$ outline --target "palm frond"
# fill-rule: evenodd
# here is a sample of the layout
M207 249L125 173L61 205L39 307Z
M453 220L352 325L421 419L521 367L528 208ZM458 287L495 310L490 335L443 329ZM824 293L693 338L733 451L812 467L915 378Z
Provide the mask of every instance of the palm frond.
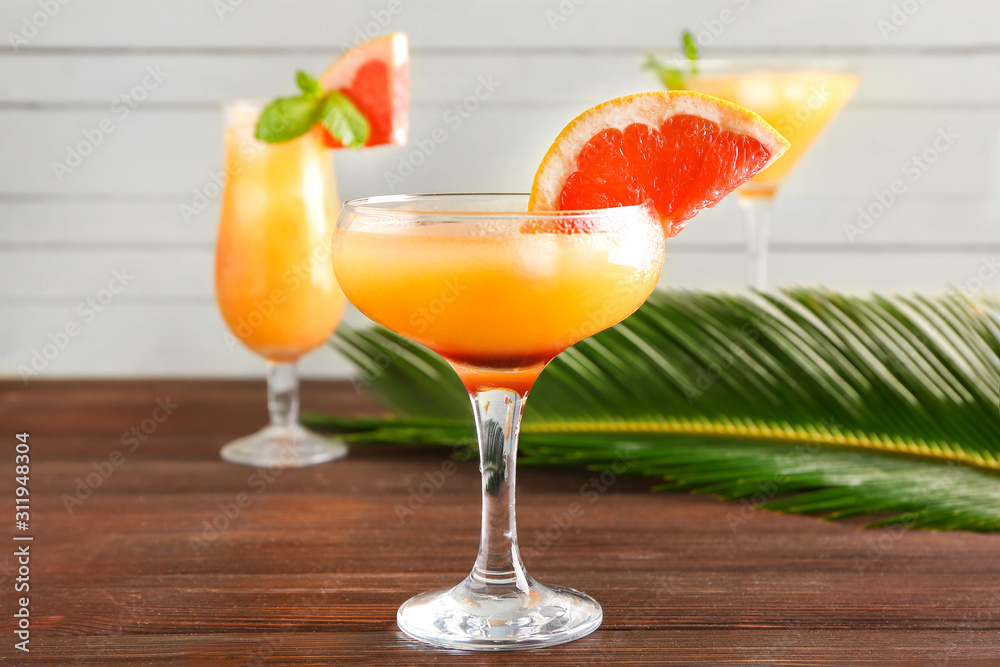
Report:
M938 529L1000 530L1000 352L995 303L949 295L938 297L854 297L822 290L798 289L767 294L733 295L674 291L658 291L628 320L572 347L551 363L530 394L520 444L523 463L621 467L625 455L629 472L665 478L659 489L681 489L752 500L754 507L831 517L878 516L880 521ZM357 365L373 394L395 417L357 422L330 417L313 417L312 425L351 432L355 441L454 445L473 436L471 411L462 385L441 357L384 329L340 330L333 345Z

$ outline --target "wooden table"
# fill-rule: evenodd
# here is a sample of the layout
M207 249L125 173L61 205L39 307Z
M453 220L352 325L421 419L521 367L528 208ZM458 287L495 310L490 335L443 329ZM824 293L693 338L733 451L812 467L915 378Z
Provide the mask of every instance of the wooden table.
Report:
M859 525L768 513L707 497L649 493L650 479L619 478L547 546L539 537L573 501L594 472L522 467L518 478L520 534L528 569L538 580L578 587L604 604L604 625L590 637L570 644L529 653L474 654L430 649L404 637L395 626L396 607L413 593L457 583L470 569L477 548L479 479L475 461L460 464L411 516L396 510L449 459L446 450L379 446L355 447L347 460L269 475L219 460L218 449L232 437L251 432L266 421L262 382L38 382L27 387L15 382L0 383L0 422L5 440L1 497L13 499L14 433L28 431L31 450L29 531L19 533L7 519L8 546L13 534L30 535L30 655L13 649L13 556L0 556L5 626L0 657L3 664L74 665L214 664L341 665L821 664L1000 665L1000 534L859 531ZM376 409L346 383L305 383L304 409L359 413Z

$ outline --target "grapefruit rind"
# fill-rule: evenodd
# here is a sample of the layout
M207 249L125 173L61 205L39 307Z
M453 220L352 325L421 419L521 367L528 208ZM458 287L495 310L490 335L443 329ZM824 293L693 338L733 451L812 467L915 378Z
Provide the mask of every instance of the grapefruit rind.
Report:
M718 125L721 130L746 135L760 142L770 155L769 160L760 168L761 172L789 148L789 142L757 114L728 101L691 91L672 90L641 93L613 99L589 109L570 122L557 137L545 155L535 175L528 206L528 211L546 211L559 210L560 196L568 178L577 169L577 161L581 151L594 136L605 130L614 128L623 131L635 122L657 129L670 117L685 114L701 117Z
M318 79L325 90L342 90L351 86L358 71L364 65L372 61L381 61L387 65L391 91L389 97L393 107L391 114L392 128L387 145L405 145L408 133L408 117L409 85L408 68L409 62L408 40L405 33L397 32L375 38L349 49L328 66Z

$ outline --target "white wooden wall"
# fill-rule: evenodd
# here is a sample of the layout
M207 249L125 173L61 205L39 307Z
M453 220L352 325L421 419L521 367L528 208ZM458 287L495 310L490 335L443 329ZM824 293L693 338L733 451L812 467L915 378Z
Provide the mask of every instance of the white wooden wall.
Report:
M411 41L412 110L411 147L336 155L342 198L390 192L385 176L440 127L447 137L395 191L525 191L547 145L568 120L588 106L617 95L656 88L652 75L639 69L646 52L673 50L683 26L700 33L705 56L765 56L849 59L864 79L851 103L788 180L777 204L771 275L774 284L819 284L850 290L940 290L984 276L984 289L997 291L1000 281L991 261L1000 248L998 205L1000 102L1000 4L993 0L438 0L161 0L3 0L0 26L0 374L11 376L68 327L77 334L46 364L41 376L260 375L261 360L241 348L228 350L213 295L212 265L218 201L187 221L178 207L195 202L195 191L212 194L211 176L222 164L220 102L290 92L296 67L317 73L362 31L407 31ZM670 245L664 284L711 288L740 288L743 273L741 217L734 201L705 213ZM843 229L899 178L907 188L870 229L852 242ZM54 174L53 162L66 162L66 151L103 123L114 128L70 173ZM959 136L916 181L905 171L911 156L933 149L937 133L950 130ZM342 375L348 367L328 350L320 350L302 363L308 376ZM458 126L444 112L475 92L483 79L496 86ZM80 305L107 288L116 270L135 277L99 312ZM145 76L149 90L126 118L114 100L140 86Z

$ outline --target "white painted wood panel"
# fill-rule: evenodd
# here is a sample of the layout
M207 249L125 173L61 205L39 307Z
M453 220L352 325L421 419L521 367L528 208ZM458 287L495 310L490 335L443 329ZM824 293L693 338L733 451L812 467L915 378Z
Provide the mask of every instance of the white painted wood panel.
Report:
M906 193L861 235L850 240L844 226L857 224L860 210L877 201L873 190L851 195L819 195L789 192L781 194L775 207L773 239L776 244L822 246L945 247L1000 243L1000 219L997 212L998 197L986 195ZM51 197L31 203L0 203L0 232L8 235L0 241L0 255L23 251L71 250L82 254L99 249L144 250L211 248L215 240L218 203L214 202L189 223L184 222L178 208L189 201L180 195L169 202L121 200L84 201ZM670 242L679 246L716 247L742 243L742 214L735 202L727 199L714 209L702 212L684 232Z
M118 304L141 305L162 302L165 306L214 304L214 289L211 248L206 250L138 251L103 250L90 252L86 263L79 262L80 252L64 251L6 253L0 263L0 303L49 305L86 303L108 289L116 293L113 297L105 292L104 297ZM981 261L1000 255L1000 244L935 249L877 247L832 249L811 246L777 245L773 248L770 276L774 285L820 284L851 291L877 289L899 290L916 289L944 290L951 283L960 283L975 273ZM743 278L743 254L738 239L729 239L726 245L708 248L669 242L667 248L669 259L663 278L666 285L732 290L741 289ZM1000 291L1000 275L993 290Z
M71 165L71 153L96 143L88 138L110 114L96 110L0 110L0 145L19 159L0 161L0 195L19 193L52 194L80 193L177 195L204 188L222 164L220 112L210 109L137 109L115 125L70 173L57 173L56 163ZM554 136L582 109L575 105L530 108L486 103L463 119L442 109L414 111L409 146L380 148L364 152L342 151L337 154L339 184L344 198L393 191L523 191L529 187L534 170ZM933 148L940 132L952 131L958 136L913 185L913 192L979 195L998 191L996 161L1000 135L1000 120L996 111L972 109L938 110L846 110L836 119L787 181L785 191L815 194L866 193L906 177L907 160ZM402 183L394 183L386 174L406 175ZM430 138L436 129L444 133L440 144ZM401 164L409 162L413 175Z
M805 285L822 286L854 293L868 293L872 291L909 293L915 291L938 293L966 285L982 267L996 260L997 268L990 280L976 288L1000 294L1000 248L933 252L922 250L899 252L884 252L873 248L868 252L836 253L820 250L777 250L771 254L769 264L769 284L776 287L787 287ZM744 276L744 254L738 251L712 252L686 250L669 253L660 285L698 289L714 289L730 291L743 284Z
M239 98L269 98L281 92L290 94L294 89L294 72L301 68L318 75L338 53L333 46L324 53L229 54L196 52L104 53L31 51L19 54L0 52L0 103L85 104L109 109L111 102L141 83L149 67L164 74L163 82L152 92L142 106L219 103ZM626 51L538 52L464 52L460 54L415 48L411 55L412 102L415 106L453 103L474 92L479 77L492 78L500 84L491 98L492 102L543 105L570 103L589 106L595 101L658 87L656 76L641 67L650 51L667 58L676 44L666 43L652 51L631 45ZM1000 52L924 54L907 50L902 52L852 53L812 58L845 62L861 76L861 83L851 101L851 106L890 105L903 108L915 104L945 106L1000 105Z
M476 3L452 0L367 0L361 1L289 0L173 0L169 2L136 2L132 0L74 0L64 5L28 43L29 47L106 47L291 48L337 48L352 43L360 30L380 31L379 18L388 30L408 31L415 45L430 45L436 48L574 48L658 46L688 27L718 48L747 48L771 50L858 47L885 49L897 47L932 46L964 47L996 44L1000 8L991 0L840 0L833 2L822 0L640 0L485 0ZM0 35L18 29L39 10L39 0L6 0ZM905 5L911 13L900 10L894 17L893 6ZM234 10L217 12L215 7L224 3ZM880 28L880 21L892 27Z
M406 30L411 37L413 101L411 146L336 155L340 196L347 198L392 191L524 190L551 139L576 113L605 98L658 87L653 76L639 68L647 52L673 49L682 26L697 32L707 56L781 56L848 59L864 79L851 103L790 177L776 204L771 276L775 285L818 284L854 291L944 290L991 271L994 253L1000 254L1000 36L1000 4L989 0L706 0L478 0L364 0L178 0L160 3L106 0L6 0L0 23L0 146L6 159L0 162L0 375L12 375L71 321L82 331L45 366L45 377L102 375L261 376L263 362L240 346L230 351L211 291L217 200L186 222L177 207L191 203L222 164L220 102L237 97L268 97L291 90L292 74L300 66L317 72L364 29ZM743 284L742 217L734 200L704 213L671 245L662 285L733 290ZM58 180L51 166L106 117L115 127L78 167ZM103 313L86 322L79 303L98 293L122 267L136 277ZM167 75L125 119L111 109L112 101L142 82L148 66ZM348 366L328 349L310 354L302 365L307 376L340 376ZM443 113L479 87L482 76L496 87L457 127ZM401 160L422 163L392 188L385 177L398 171ZM881 213L879 199L898 179L906 191ZM951 129L960 136L944 152L933 149L938 132ZM9 40L34 22L42 26L14 51ZM924 171L913 172L913 156L929 151L935 162ZM864 209L877 214L859 236L858 219ZM440 127L447 140L427 151L429 136ZM982 289L1000 292L1000 280L993 276ZM223 2L234 9L219 16L214 8ZM59 7L52 17L37 14L43 7ZM346 319L359 324L364 318L352 310Z
M79 312L77 303L47 304L0 303L0 375L17 378L26 375L28 380L72 376L149 377L155 376L264 377L264 363L262 359L234 341L212 302L178 304L149 301L142 303L121 301L112 303L102 312L92 315L85 309ZM349 373L350 366L329 348L321 347L300 360L300 368L304 377L343 377ZM362 325L363 319L355 310L346 320ZM38 375L23 372L24 368L38 371ZM68 325L75 336L66 334ZM262 395L262 411L266 400Z
M0 232L8 235L0 241L0 254L13 247L40 246L42 250L72 247L85 256L87 250L111 246L151 246L156 248L193 245L207 246L214 243L218 208L217 203L196 222L186 223L179 213L179 207L185 200L183 196L154 200L133 200L110 198L93 200L53 196L29 201L5 201L0 197Z
M198 297L205 298L214 293L214 252L212 248L159 250L155 249L96 249L85 253L75 249L53 249L34 247L29 249L20 248L2 255L4 261L0 262L0 298L13 297L43 300L62 296L85 297L93 295L110 286L128 300L163 297L182 298Z
M35 362L42 377L102 375L115 376L261 376L262 360L240 346L233 344L211 298L185 300L181 303L122 294L98 313L92 313L75 298L31 303L0 301L0 375L18 377L18 366L30 367L36 353L51 356ZM1000 293L1000 273L983 283L969 283L982 268L988 275L992 261L1000 261L1000 253L954 252L873 253L849 255L821 252L774 253L771 274L776 285L821 284L862 294L876 286L883 291L910 292L916 290L939 292L961 285ZM743 281L743 254L737 251L715 252L686 251L669 253L660 286L688 288L729 289ZM322 349L309 354L301 364L306 377L343 376L349 367L329 350ZM364 325L365 319L351 308L345 320L353 326ZM60 337L70 323L77 324L76 334L68 338ZM65 348L57 351L51 346L63 339Z

